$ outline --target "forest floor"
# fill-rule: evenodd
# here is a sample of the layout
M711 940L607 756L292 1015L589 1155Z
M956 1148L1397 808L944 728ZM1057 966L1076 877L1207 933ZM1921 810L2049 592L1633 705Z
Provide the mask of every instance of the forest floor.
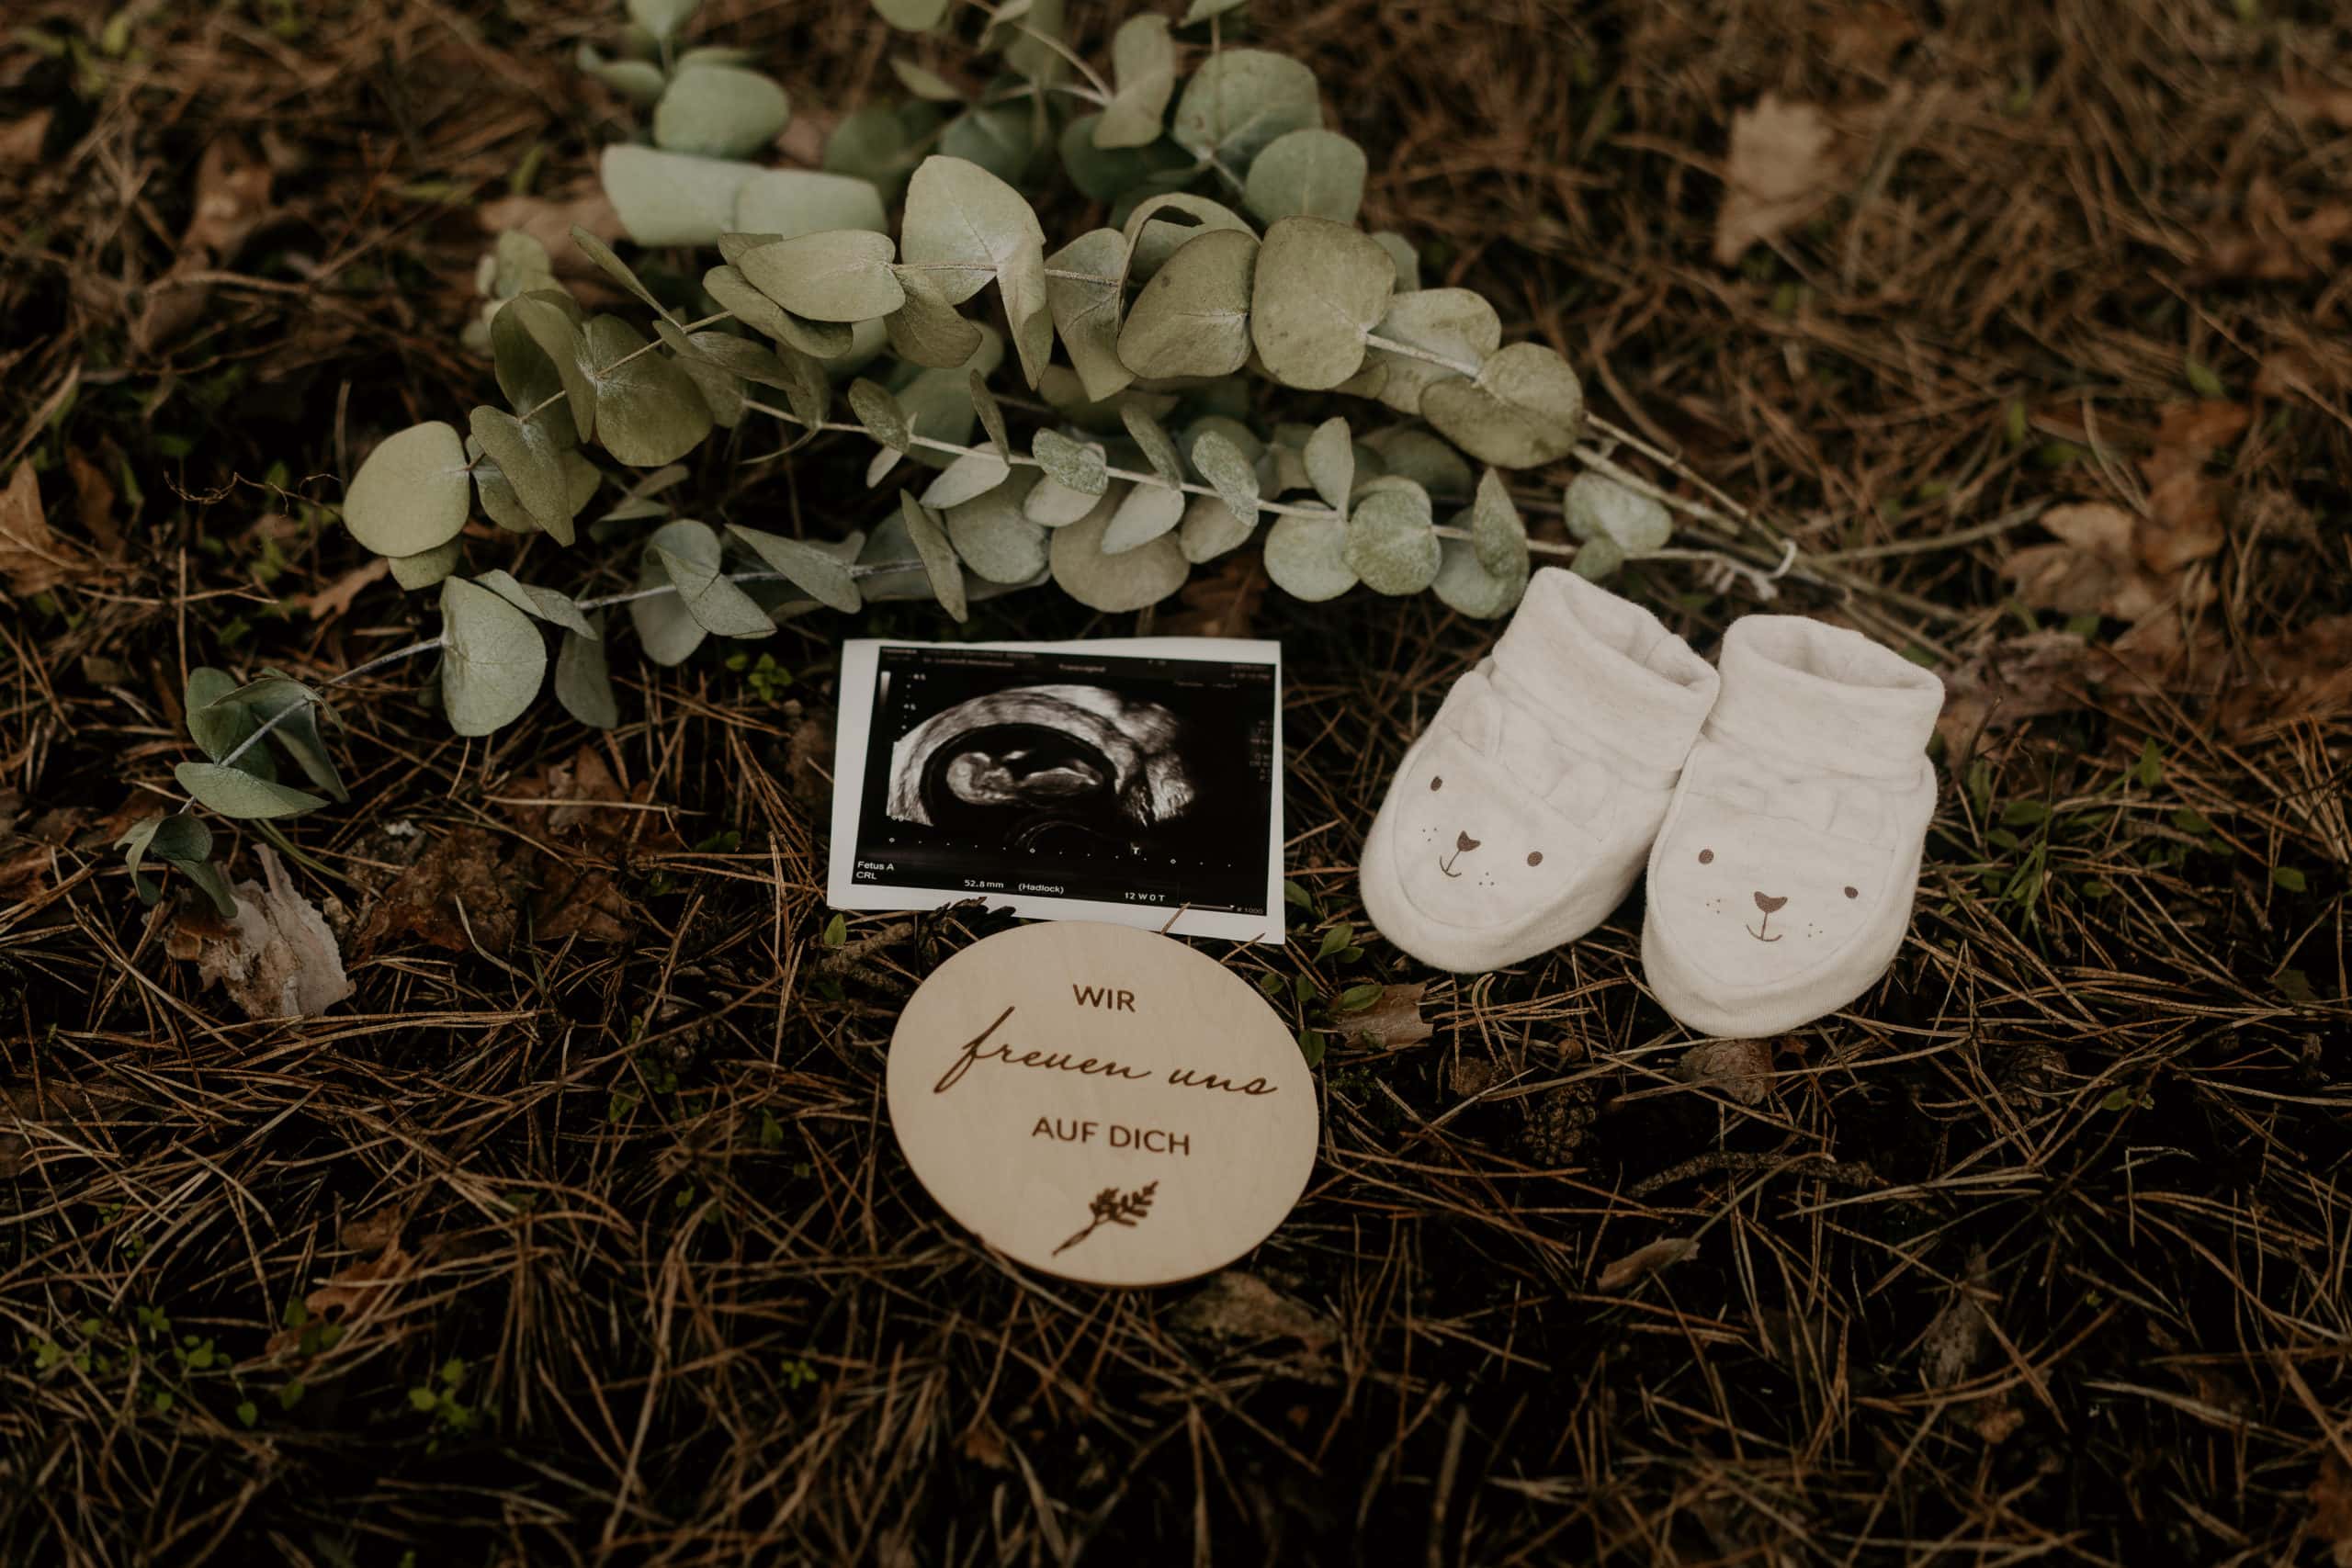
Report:
M1062 1285L990 1258L913 1181L881 1110L883 1049L910 987L1000 919L863 917L826 946L822 842L838 620L794 622L748 662L715 649L672 671L617 658L624 725L600 737L547 703L488 744L456 741L401 677L340 694L350 805L291 825L293 886L324 910L357 993L322 1017L255 1021L200 973L201 916L139 902L109 844L129 820L175 802L187 668L330 676L417 635L423 612L333 520L353 458L388 430L482 400L490 371L459 345L488 226L594 212L593 156L628 116L568 61L612 20L588 0L14 1L0 51L0 520L52 536L0 564L0 1558L9 1562L1120 1562L2352 1563L2352 967L2346 918L2352 683L2352 31L2329 0L1996 0L1991 4L1258 0L1254 31L1311 62L1373 165L1366 213L1577 367L1595 405L1782 527L1800 553L1775 605L1859 626L1933 664L1951 688L1917 918L1890 976L1849 1010L1781 1038L1694 1047L1641 986L1638 902L1576 946L1489 976L1434 975L1364 924L1352 867L1388 770L1492 632L1423 599L1291 603L1240 559L1157 620L1286 639L1290 874L1308 898L1290 947L1219 955L1287 980L1291 1021L1319 1037L1323 1146L1306 1200L1261 1249L1203 1285L1119 1294ZM804 106L797 138L890 83L895 39L858 5L713 0L696 32L757 50ZM827 443L730 495L708 458L709 513L825 537L873 521L854 443ZM1620 582L1707 651L1755 596L1687 562L1656 562ZM1047 592L982 605L967 636L1126 634ZM559 585L627 582L619 549L535 559ZM935 636L937 614L895 605L859 629ZM1336 998L1389 987L1367 1030ZM229 872L262 877L250 833Z

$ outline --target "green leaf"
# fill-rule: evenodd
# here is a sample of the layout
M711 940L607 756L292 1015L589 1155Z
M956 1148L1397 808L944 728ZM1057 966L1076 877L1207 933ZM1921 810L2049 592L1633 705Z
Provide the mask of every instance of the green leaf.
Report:
M1260 505L1259 481L1253 461L1225 434L1217 430L1199 431L1197 426L1192 447L1192 460L1205 480L1216 491L1219 499L1238 523L1254 528Z
M1379 1001L1384 992L1384 987L1375 983L1363 983L1346 987L1336 999L1338 1008L1344 1011L1361 1011L1368 1009Z
M512 318L545 357L566 398L559 406L572 424L571 442L588 440L594 432L594 388L580 367L584 318L577 304L559 290L529 292L512 301L500 311L499 321ZM568 446L561 425L550 423L549 434L560 446ZM543 413L531 422L537 424L548 416Z
M652 136L657 146L667 151L720 158L747 158L770 145L790 119L789 97L779 85L761 73L729 65L697 64L682 67L673 75L652 115Z
M2153 789L2161 782L2163 775L2163 753L2154 737L2150 735L2145 739L2132 772L2134 780L2143 789Z
M1094 129L1094 145L1108 149L1141 147L1159 139L1175 80L1175 52L1166 17L1148 13L1127 18L1113 36L1112 53L1115 90Z
M1599 535L1580 547L1571 563L1571 570L1578 576L1596 582L1606 581L1622 570L1626 558L1625 551L1608 535Z
M1270 999L1279 1000L1288 989L1288 985L1281 975L1270 971L1260 975L1256 982L1259 989Z
M437 585L453 571L462 557L461 541L454 538L433 549L410 556L387 558L390 571L397 583L405 590L415 592Z
M715 243L719 234L734 226L738 194L759 171L751 164L708 158L619 142L606 147L600 159L601 184L630 239L648 248L673 246L706 246Z
M1327 959L1351 945L1353 942L1353 929L1351 923L1342 921L1331 927L1325 932L1316 956L1317 962Z
M591 623L590 636L566 630L557 657L554 687L560 705L576 720L596 729L616 728L619 721L617 704L609 676L606 653L603 638L603 615L600 610Z
M1338 513L1280 515L1267 533L1263 556L1269 577L1288 594L1306 602L1320 602L1341 596L1359 581L1348 559L1349 527Z
M2050 815L2048 805L2041 801L2021 799L2010 802L2003 810L2002 820L2006 826L2017 828L2036 826L2047 820Z
M975 164L999 178L1010 182L1022 182L1037 153L1035 111L1022 103L998 106L974 106L953 117L942 130L938 144L940 152Z
M673 359L649 349L649 341L618 316L602 315L589 321L582 340L580 365L595 389L595 437L616 459L634 467L657 468L673 462L699 445L712 428L712 415L690 377Z
M741 321L772 338L791 352L820 360L837 358L851 352L854 332L848 323L817 322L786 311L755 288L730 265L707 270L702 283L716 302Z
M366 547L387 556L410 556L431 550L454 538L462 530L469 509L469 481L463 444L455 428L442 421L416 424L386 438L370 452L345 491L344 519L354 537Z
M789 312L819 321L852 322L886 316L905 304L906 293L890 262L895 249L889 236L859 229L824 231L760 245L735 258L735 269L756 288Z
M217 738L233 729L235 739L217 751L208 745L208 753L218 760L266 726L268 739L283 748L317 788L338 803L349 799L320 730L319 715L325 710L316 693L305 683L273 672L215 698L202 707L188 710L190 729L203 745L202 731L211 731ZM276 777L266 753L257 748L245 752L235 765L265 778ZM221 721L228 715L239 716L226 724Z
M1070 184L1090 199L1114 204L1142 199L1187 182L1196 172L1193 159L1164 136L1136 147L1105 147L1096 144L1095 136L1102 116L1087 113L1066 124L1057 143L1063 166Z
M888 63L904 87L918 97L934 102L962 104L965 100L965 94L936 73L916 62L901 57L893 57Z
M1312 389L1332 388L1352 376L1365 360L1364 334L1385 316L1394 289L1396 270L1385 251L1358 230L1320 218L1287 218L1271 226L1259 251L1250 315L1250 333L1268 373L1286 386Z
M1125 234L1105 227L1086 233L1048 258L1046 288L1050 314L1088 397L1099 401L1114 396L1135 379L1119 355L1121 282L1125 271L1128 248Z
M927 274L908 270L899 275L906 302L885 320L892 349L904 359L922 366L942 368L961 367L983 341L980 327L955 310Z
M141 902L152 905L161 897L161 889L141 874L144 859L150 854L179 870L206 893L223 918L234 917L237 903L224 878L209 862L213 840L209 830L200 818L185 813L175 815L153 815L136 823L116 841L115 847L123 851L125 862Z
M1185 511L1186 495L1173 488L1138 482L1129 487L1106 525L1102 547L1105 554L1117 555L1170 533L1181 524Z
M1313 895L1303 885L1287 879L1283 886L1283 895L1286 903L1303 909L1312 910L1314 907Z
M941 116L937 107L921 102L892 104L886 101L870 104L842 118L827 141L821 165L830 173L865 179L888 200L895 198L903 189L919 157L937 137Z
M1455 375L1473 375L1500 347L1501 325L1492 305L1471 289L1448 288L1397 294L1374 332L1375 336L1436 355L1445 363L1372 347L1370 360L1386 366L1388 374L1378 395L1382 402L1401 412L1418 415L1427 387Z
M1397 480L1360 497L1349 519L1342 559L1350 571L1373 591L1390 595L1416 594L1434 583L1442 565L1442 548L1433 527L1430 503L1426 493L1408 480Z
M1525 526L1506 483L1498 469L1488 468L1482 474L1468 518L1474 549L1482 567L1490 574L1506 581L1514 577L1523 582L1530 571L1530 554Z
M910 447L912 432L905 411L893 395L876 382L861 378L852 382L847 397L852 411L869 436L881 445L903 455Z
M845 945L847 933L845 915L837 911L829 920L820 933L820 944L829 948L838 948Z
M529 423L544 427L548 439L560 450L569 449L580 441L569 398L549 402L555 394L567 390L559 367L525 324L527 311L515 299L502 307L492 321L490 331L494 372L503 395L519 413L537 410ZM566 364L571 363L567 332Z
M888 224L881 193L872 181L853 175L795 169L762 169L753 174L736 192L731 224L738 231L785 240L829 231L859 230L883 231Z
M1189 574L1189 565L1173 538L1164 535L1115 555L1104 552L1104 537L1117 509L1118 498L1107 494L1084 518L1052 534L1048 561L1056 582L1072 598L1092 609L1114 614L1143 609L1178 592Z
M1047 568L1046 530L1023 514L1022 503L1039 478L1036 469L1013 470L1003 483L945 509L944 526L953 547L974 575L990 583L1012 584L1030 581Z
M444 657L441 668L442 707L455 733L463 736L489 735L522 715L537 695L548 661L545 640L530 618L492 591L454 576L442 583Z
M1264 147L1286 132L1321 125L1320 89L1313 71L1295 60L1257 49L1225 50L1206 60L1187 84L1179 101L1170 130L1171 137L1198 158L1216 161L1238 178Z
M1252 213L1270 222L1291 217L1316 217L1352 226L1361 206L1369 164L1362 148L1345 136L1316 127L1290 131L1270 142L1250 165L1243 199Z
M928 31L937 26L948 9L949 0L874 0L874 8L893 28L910 32Z
M967 593L960 562L936 515L918 502L909 491L899 491L901 518L936 597L954 620L960 622L967 617Z
M600 238L581 225L571 226L570 236L574 245L608 276L659 315L668 315L666 309L629 265Z
M2184 363L2186 378L2192 389L2203 399L2220 400L2227 398L2229 391L2216 370L2190 356Z
M584 40L575 53L574 68L612 88L640 107L649 107L659 100L667 81L659 67L648 62L634 60L609 60Z
M1208 231L1228 230L1256 237L1256 230L1232 209L1210 198L1175 191L1136 204L1122 230L1129 249L1123 281L1147 282L1180 249Z
M822 604L844 613L854 613L862 607L862 594L843 561L805 542L730 524L729 534L761 558L769 569L781 573L797 588Z
M183 789L207 808L234 819L264 819L288 817L326 806L326 799L260 778L238 769L211 762L183 762L175 766L175 775Z
M2271 870L2271 881L2275 886L2287 892L2297 894L2305 893L2308 886L2305 874L2298 868L2279 864Z
M1671 516L1663 504L1601 473L1588 470L1573 479L1564 491L1564 515L1571 535L1581 542L1606 536L1630 556L1665 548L1672 535Z
M1419 412L1435 429L1478 460L1509 469L1536 466L1568 455L1582 431L1585 406L1579 380L1556 352L1540 344L1516 343L1502 348L1486 360L1476 379L1453 378L1438 381L1423 392Z
M968 161L935 154L918 166L909 190L902 227L903 254L908 264L932 269L948 303L960 305L993 279L997 284L1026 378L1034 388L1051 345L1052 323L1046 302L1042 227L1030 205L1005 182Z
M755 639L771 636L776 628L766 612L726 575L719 537L705 525L682 519L659 530L648 543L647 551L661 567L664 577L676 590L675 598L692 619L707 632L730 638Z
M1201 233L1175 252L1145 287L1130 309L1116 348L1121 362L1136 375L1152 378L1225 376L1238 370L1247 361L1250 345L1251 285L1260 245L1247 231L1217 230Z
M469 420L473 435L530 517L543 525L551 518L559 525L570 521L570 487L558 449L547 428L537 420L527 425L503 411L484 404L474 409Z
M1081 444L1050 428L1040 428L1032 437L1032 454L1050 479L1068 489L1091 496L1102 496L1109 484L1105 449L1095 444Z
M1327 1047L1326 1035L1319 1031L1301 1031L1298 1041L1303 1058L1310 1068L1319 1066L1325 1055ZM1196 0L1196 6L1209 1Z
M1337 512L1347 509L1354 485L1356 461L1354 446L1346 419L1336 415L1317 427L1304 447L1303 459L1307 475L1317 494Z
M631 20L658 39L666 39L675 35L698 8L699 0L627 0L627 10Z
M1515 607L1524 593L1528 574L1524 566L1516 571L1489 570L1472 542L1455 539L1442 539L1440 572L1432 586L1439 600L1455 612L1477 619L1495 619Z
M1042 39L1061 40L1064 35L1064 0L1012 0L997 7L994 19L999 28L1012 28L1011 36L984 35L984 42L1002 48L1005 63L1012 71L1029 82L1048 83L1058 80L1068 66L1063 57Z
M472 581L500 596L529 616L592 638L599 635L574 601L560 591L521 583L502 569L479 573Z

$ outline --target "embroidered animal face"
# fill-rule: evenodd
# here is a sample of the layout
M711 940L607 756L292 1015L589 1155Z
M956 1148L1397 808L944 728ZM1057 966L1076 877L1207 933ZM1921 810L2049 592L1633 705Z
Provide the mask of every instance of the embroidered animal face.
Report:
M1683 814L1653 874L1650 919L1669 920L1678 942L1707 969L1723 979L1762 984L1797 975L1841 950L1870 920L1884 870L1883 852L1865 844L1782 821L1759 818L1702 803Z

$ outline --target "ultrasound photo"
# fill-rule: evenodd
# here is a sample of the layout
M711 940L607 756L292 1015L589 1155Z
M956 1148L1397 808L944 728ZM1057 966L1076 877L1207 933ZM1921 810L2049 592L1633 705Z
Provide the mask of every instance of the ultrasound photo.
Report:
M1278 644L1222 639L1164 638L1043 645L941 645L851 641L844 649L830 895L836 908L924 908L978 896L1026 915L1110 919L1193 935L1282 941Z

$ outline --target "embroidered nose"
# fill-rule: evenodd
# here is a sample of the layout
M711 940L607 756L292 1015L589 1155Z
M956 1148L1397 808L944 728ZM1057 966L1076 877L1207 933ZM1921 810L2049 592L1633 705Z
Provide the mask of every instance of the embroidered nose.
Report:
M1462 852L1468 852L1479 847L1480 841L1472 838L1464 831L1457 833L1457 850Z
M1757 906L1766 916L1777 911L1786 904L1787 900L1786 897L1770 897L1760 891L1756 891L1753 896Z

